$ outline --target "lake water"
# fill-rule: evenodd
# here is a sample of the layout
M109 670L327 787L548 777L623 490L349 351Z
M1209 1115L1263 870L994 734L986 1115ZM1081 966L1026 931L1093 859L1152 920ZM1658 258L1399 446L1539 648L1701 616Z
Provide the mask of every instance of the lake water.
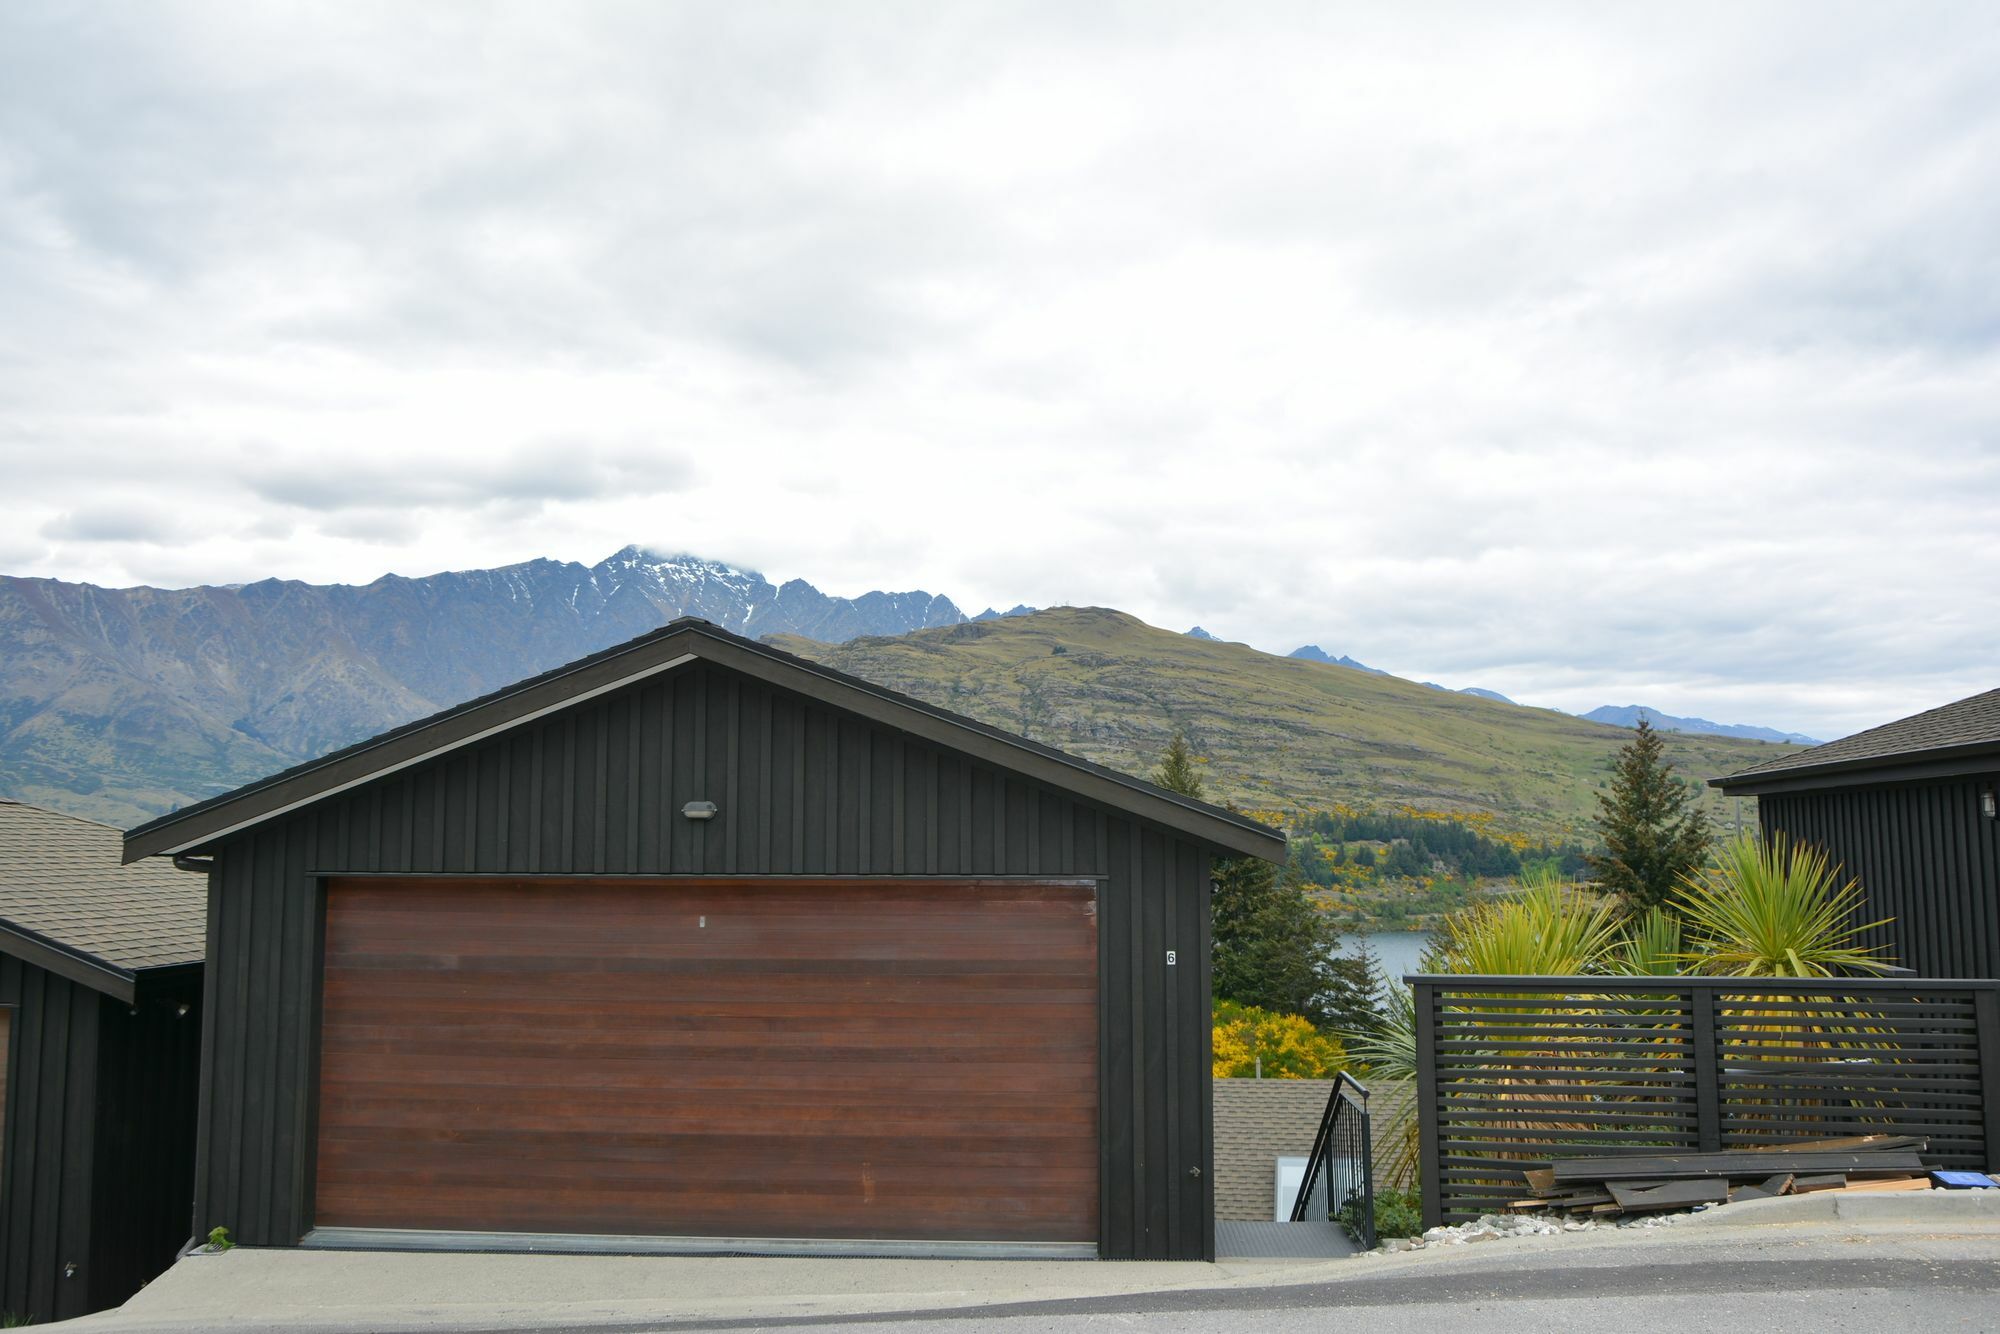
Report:
M1350 942L1365 942L1390 977L1400 979L1402 975L1416 971L1420 955L1431 940L1431 933L1420 931L1383 932L1349 937Z

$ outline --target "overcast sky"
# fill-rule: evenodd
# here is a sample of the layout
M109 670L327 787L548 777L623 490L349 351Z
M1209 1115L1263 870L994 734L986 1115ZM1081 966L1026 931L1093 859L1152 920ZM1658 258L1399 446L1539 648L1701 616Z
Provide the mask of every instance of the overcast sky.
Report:
M630 541L709 556L846 594L921 586L966 606L1095 602L1284 652L1305 641L1402 673L1574 710L1621 702L1837 736L2000 683L2000 5L1391 5L366 4L5 5L0 30L0 571L115 584L367 579L552 557L594 562Z

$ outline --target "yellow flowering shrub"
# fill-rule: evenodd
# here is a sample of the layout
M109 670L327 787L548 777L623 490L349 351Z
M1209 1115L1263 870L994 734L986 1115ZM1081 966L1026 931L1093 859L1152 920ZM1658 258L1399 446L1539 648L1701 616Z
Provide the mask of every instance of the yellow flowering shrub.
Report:
M1213 1009L1213 1076L1218 1077L1250 1077L1257 1073L1260 1056L1264 1078L1330 1078L1348 1065L1345 1048L1338 1038L1320 1031L1303 1017L1278 1013L1226 1000L1216 1000Z

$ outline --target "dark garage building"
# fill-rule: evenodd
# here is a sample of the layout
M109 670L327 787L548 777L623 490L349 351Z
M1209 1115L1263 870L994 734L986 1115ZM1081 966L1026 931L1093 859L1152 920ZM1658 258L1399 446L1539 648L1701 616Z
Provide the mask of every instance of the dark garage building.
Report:
M205 884L161 859L121 866L121 831L28 805L0 800L0 1154L0 1313L41 1324L118 1305L169 1265L190 1236Z
M2000 977L2000 690L1993 690L1711 782L1732 795L1755 795L1762 829L1822 847L1866 890L1865 914L1856 925L1888 917L1894 922L1869 934L1869 943L1887 948L1899 964L1927 977Z
M1213 1254L1208 898L1211 860L1242 853L1282 860L1283 836L1249 821L691 620L130 831L126 854L213 857L204 1082L195 1188L195 1220L251 1244L819 1248L1203 1259Z

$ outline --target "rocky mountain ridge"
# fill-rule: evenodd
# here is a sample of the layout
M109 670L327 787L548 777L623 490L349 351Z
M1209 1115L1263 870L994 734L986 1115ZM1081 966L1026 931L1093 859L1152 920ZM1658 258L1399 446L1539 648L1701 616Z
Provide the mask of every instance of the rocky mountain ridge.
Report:
M853 599L829 596L802 579L774 585L758 573L687 555L665 556L630 545L593 566L543 559L495 569L446 572L418 578L389 575L365 585L319 585L272 579L230 587L112 589L48 579L0 577L0 793L113 822L132 821L228 788L652 630L678 616L694 615L747 635L794 634L825 642L965 623L967 616L948 598L924 592L869 592Z

